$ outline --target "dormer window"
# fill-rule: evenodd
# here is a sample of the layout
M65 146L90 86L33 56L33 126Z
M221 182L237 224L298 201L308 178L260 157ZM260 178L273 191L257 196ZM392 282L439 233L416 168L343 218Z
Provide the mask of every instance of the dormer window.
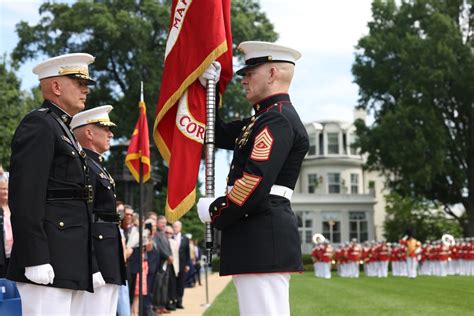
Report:
M327 148L328 152L328 154L339 154L339 133L327 133L328 144Z
M319 155L323 156L324 154L324 140L323 133L320 133L319 136Z
M316 155L316 135L310 135L309 140L309 147L308 154L309 156L313 156Z

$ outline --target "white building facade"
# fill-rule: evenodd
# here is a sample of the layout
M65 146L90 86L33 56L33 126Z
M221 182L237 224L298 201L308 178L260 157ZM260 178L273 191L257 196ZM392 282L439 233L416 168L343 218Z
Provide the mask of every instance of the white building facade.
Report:
M335 121L323 121L305 124L310 141L310 149L302 165L299 179L296 185L292 200L292 206L297 216L303 253L309 253L313 247L312 236L316 233L321 233L334 244L343 243L355 238L360 242L368 240L381 240L383 233L383 223L385 216L385 194L383 178L376 173L363 170L364 159L352 145L356 139L355 128L354 124Z

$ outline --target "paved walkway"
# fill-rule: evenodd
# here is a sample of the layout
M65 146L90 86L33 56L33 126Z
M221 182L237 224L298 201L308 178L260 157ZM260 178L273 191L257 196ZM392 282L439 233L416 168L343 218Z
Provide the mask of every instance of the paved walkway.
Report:
M185 288L183 302L184 309L178 309L167 315L174 316L174 315L181 316L198 316L203 315L206 309L206 306L202 306L206 304L206 297L205 276L203 272L201 279L202 284L201 286L197 285L192 288ZM211 304L214 300L228 284L231 280L231 276L220 277L218 273L212 273L208 274L209 292L209 304Z

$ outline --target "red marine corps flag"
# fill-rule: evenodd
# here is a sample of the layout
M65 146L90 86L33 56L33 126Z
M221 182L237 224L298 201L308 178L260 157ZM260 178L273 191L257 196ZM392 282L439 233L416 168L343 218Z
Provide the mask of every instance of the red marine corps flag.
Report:
M218 87L221 94L232 77L232 41L230 25L230 0L173 0L169 34L166 49L162 80L157 108L157 114L154 126L154 140L162 156L169 165L168 182L168 192L165 212L167 218L171 221L175 221L185 214L195 203L197 178L198 174L204 137L206 118L206 90L199 82L198 78L214 60L218 60L222 66L221 76Z
M143 165L143 177L142 181L145 182L150 179L150 158L149 135L146 113L146 107L143 98L143 82L142 84L141 99L139 103L139 117L131 137L125 161L131 173L137 182L140 182L139 174L140 166L140 161Z

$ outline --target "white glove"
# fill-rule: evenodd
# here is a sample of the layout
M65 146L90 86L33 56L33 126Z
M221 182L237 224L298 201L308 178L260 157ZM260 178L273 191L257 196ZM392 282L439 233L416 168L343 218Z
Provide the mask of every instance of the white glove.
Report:
M38 265L29 267L25 267L25 275L27 279L35 283L39 284L43 284L45 285L50 283L52 284L55 276L53 268L50 264L41 264L43 265Z
M96 289L106 284L106 283L102 276L101 272L97 272L92 275L93 279L93 288Z
M211 222L210 212L209 211L209 207L215 200L214 196L209 198L205 197L204 198L200 198L197 204L198 215L202 223L207 223Z
M212 79L214 79L216 83L219 81L221 70L221 64L217 61L213 61L209 66L199 78L198 78L202 86L206 87L207 85L207 80Z

